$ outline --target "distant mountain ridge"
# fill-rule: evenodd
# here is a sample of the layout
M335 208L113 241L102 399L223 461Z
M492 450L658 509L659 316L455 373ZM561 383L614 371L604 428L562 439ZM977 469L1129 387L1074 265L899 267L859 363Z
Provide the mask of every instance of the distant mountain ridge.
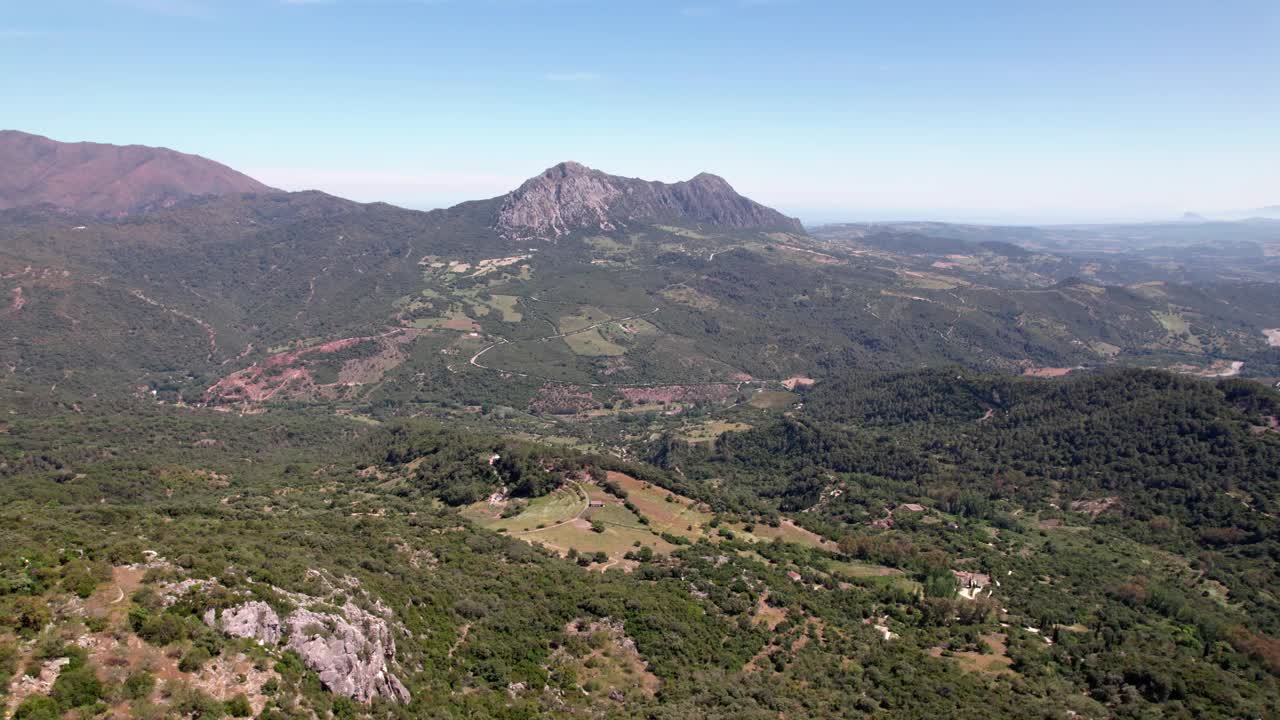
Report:
M503 198L496 227L507 237L552 239L581 230L613 231L632 223L655 224L666 222L702 223L730 229L773 230L804 233L801 222L738 194L723 178L707 173L700 174L686 181L667 183L614 176L574 162L563 162L527 181Z
M273 188L212 160L163 148L134 145L124 146L87 142L64 143L41 136L13 130L2 130L0 134L0 209L46 204L81 213L105 217L118 217L141 211L170 206L190 197L275 192Z

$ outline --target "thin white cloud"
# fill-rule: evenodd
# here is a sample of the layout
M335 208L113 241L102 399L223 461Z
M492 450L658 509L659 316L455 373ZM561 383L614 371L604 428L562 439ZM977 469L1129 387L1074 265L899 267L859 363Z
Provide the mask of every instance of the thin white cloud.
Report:
M9 39L19 39L45 37L47 33L40 31L12 28L0 28L0 38Z
M598 80L602 78L600 74L592 72L578 71L576 72L559 72L547 73L543 76L545 80L557 82L589 82Z

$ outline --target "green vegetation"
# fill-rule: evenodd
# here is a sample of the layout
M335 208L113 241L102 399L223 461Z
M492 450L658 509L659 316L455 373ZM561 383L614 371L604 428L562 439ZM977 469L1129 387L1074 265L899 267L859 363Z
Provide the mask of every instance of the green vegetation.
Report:
M121 709L134 717L391 718L1028 718L1268 717L1280 701L1280 397L1254 380L1206 380L1125 367L1245 363L1244 374L1280 374L1280 356L1258 329L1280 327L1273 285L1251 280L1200 286L1090 260L982 240L860 229L817 237L670 224L514 243L494 231L497 200L427 214L306 195L200 201L71 233L64 218L35 214L6 228L0 298L21 286L26 305L7 314L0 377L0 690L18 718L92 717ZM308 637L331 640L352 608L384 618L394 645L387 667L412 700L363 702L338 692L299 651L214 629L227 612L252 602L282 617L306 607L328 619L307 626ZM1081 369L1054 381L988 373L1039 367ZM812 376L817 384L782 393L780 380Z

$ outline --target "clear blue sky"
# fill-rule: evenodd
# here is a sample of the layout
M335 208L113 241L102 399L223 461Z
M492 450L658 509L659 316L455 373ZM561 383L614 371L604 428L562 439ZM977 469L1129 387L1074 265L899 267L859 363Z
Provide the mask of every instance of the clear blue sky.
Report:
M357 199L430 207L501 193L556 161L572 159L618 174L674 181L706 170L723 175L742 192L810 220L906 218L1057 220L1159 217L1182 212L1239 209L1280 203L1280 1L1202 2L820 2L816 0L58 0L0 0L0 125L70 140L161 145L203 154L289 189L316 187Z

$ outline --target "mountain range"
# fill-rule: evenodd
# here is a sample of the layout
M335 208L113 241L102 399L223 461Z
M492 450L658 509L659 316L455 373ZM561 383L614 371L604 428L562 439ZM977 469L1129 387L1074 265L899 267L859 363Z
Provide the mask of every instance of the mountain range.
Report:
M243 174L208 159L167 149L133 145L125 146L86 142L66 143L19 131L2 130L0 137L0 209L45 204L88 215L117 217L144 210L166 207L190 197L272 192L271 188Z
M77 197L41 194L25 206L0 211L0 289L11 299L4 315L13 337L0 354L10 373L0 380L0 391L64 404L146 388L174 401L259 404L272 398L409 408L408 402L495 402L533 412L594 409L657 385L677 387L666 394L705 396L748 381L758 387L841 368L899 369L944 361L1014 372L1127 363L1185 367L1194 372L1268 374L1276 364L1266 331L1280 326L1280 311L1269 302L1268 257L1247 256L1238 277L1218 268L1212 282L1203 282L1206 263L1189 262L1185 273L1166 255L1073 254L1074 230L936 225L832 226L809 232L796 220L741 196L722 178L705 173L675 184L621 178L571 162L554 166L505 195L429 212L348 201L318 192L281 193L205 160L161 150L52 144L10 134L10 143L44 146L57 162L5 164L4 188L30 182L33 165L96 171ZM200 168L205 181L162 192L153 181L161 168ZM307 350L333 342L361 348L337 354ZM32 384L56 388L50 395L30 395ZM509 377L500 391L484 378Z

